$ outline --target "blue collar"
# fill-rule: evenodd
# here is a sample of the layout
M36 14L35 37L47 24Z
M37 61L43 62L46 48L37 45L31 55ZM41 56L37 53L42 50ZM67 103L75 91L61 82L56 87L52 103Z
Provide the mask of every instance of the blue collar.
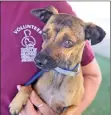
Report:
M78 65L74 66L74 68L70 70L63 69L58 67L55 68L56 71L62 74L70 76L74 76L77 75L80 69L80 64L76 64ZM77 71L74 70L77 69Z
M62 74L70 76L74 76L77 75L80 69L80 64L76 64L78 65L74 66L74 68L70 70L66 70L58 67L55 68L56 71ZM35 73L29 81L25 83L25 86L31 85L33 83L45 72L47 72L45 70L41 70L38 74L38 72ZM76 72L73 70L77 69L77 71Z

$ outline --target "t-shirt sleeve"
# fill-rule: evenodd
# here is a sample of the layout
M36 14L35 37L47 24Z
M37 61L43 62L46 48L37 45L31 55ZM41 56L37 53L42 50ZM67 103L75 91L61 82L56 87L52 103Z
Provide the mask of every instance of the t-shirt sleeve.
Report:
M94 58L94 53L92 49L92 47L87 39L86 41L83 53L81 64L83 66L85 66L91 62L92 62L92 61Z
M73 11L71 6L65 1L56 1L54 5L55 9L56 7L59 13L65 13L70 14L76 16L78 15ZM62 7L61 8L61 6L62 6Z

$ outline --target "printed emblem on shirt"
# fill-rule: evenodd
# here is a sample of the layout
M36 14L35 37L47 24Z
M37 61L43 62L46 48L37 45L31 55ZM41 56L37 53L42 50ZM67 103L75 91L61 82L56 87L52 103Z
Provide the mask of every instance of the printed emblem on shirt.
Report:
M14 30L14 33L17 34L20 32L23 32L24 36L25 37L21 38L21 44L22 46L20 50L21 50L21 55L20 53L21 57L21 62L33 62L37 52L37 48L35 48L36 42L35 38L33 36L31 31L32 29L39 33L40 35L42 32L37 26L31 25L22 25L22 26L16 28L16 30Z

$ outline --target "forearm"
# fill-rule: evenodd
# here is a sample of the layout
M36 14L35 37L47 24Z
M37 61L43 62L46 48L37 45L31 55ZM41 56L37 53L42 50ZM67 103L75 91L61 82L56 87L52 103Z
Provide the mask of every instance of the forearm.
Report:
M101 75L97 76L86 76L88 75L84 76L84 92L85 90L84 95L82 101L82 102L78 108L78 111L81 113L83 113L85 109L89 106L94 99L96 95L100 85L101 81Z

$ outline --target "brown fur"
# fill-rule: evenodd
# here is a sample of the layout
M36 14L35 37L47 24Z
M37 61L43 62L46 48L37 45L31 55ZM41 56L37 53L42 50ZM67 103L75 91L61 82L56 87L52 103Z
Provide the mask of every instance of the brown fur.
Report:
M67 69L70 69L76 65L76 64L81 62L82 55L84 47L85 42L85 34L84 29L87 24L80 19L76 17L66 14L58 14L58 12L52 8L47 8L49 11L53 9L53 14L48 21L43 29L43 32L47 33L47 38L49 39L44 39L43 41L42 48L41 52L45 52L55 60L59 60L59 67ZM84 91L83 82L83 78L81 68L79 72L76 76L70 76L64 75L59 73L54 70L50 70L49 72L45 72L35 84L34 89L36 92L42 99L44 101L58 114L65 115L73 115L77 107L80 103L83 96ZM10 106L10 112L12 115L21 111L22 107L30 95L30 94L32 90L31 89L29 94L26 90L30 88L29 87L25 87L25 91L23 91L23 86L20 91L11 103ZM65 39L69 39L75 43L73 47L67 48L62 47L61 45L62 43ZM63 107L67 107L67 109L61 113Z

